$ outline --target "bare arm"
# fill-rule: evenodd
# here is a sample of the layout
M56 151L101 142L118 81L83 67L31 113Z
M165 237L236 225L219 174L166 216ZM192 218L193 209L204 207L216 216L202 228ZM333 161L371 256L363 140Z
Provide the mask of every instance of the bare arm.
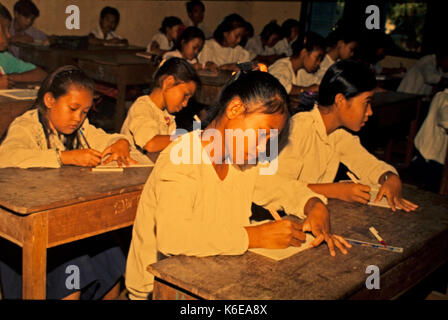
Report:
M40 82L44 80L47 75L47 74L44 70L39 67L37 67L34 69L26 72L20 73L12 73L7 76L13 81L16 82Z
M149 141L145 144L144 149L148 152L159 152L166 148L171 142L170 137L170 135L158 135L156 136L155 136Z

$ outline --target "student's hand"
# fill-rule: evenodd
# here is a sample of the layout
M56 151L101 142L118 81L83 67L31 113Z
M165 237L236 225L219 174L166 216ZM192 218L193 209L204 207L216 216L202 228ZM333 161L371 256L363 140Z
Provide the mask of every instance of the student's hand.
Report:
M202 64L198 62L199 63L194 63L193 65L194 69L198 71L198 70L202 70Z
M213 72L218 72L219 68L218 65L213 62L209 61L205 63L205 69Z
M7 75L0 75L0 89L9 89L14 87L15 82L12 78Z
M76 150L62 151L61 154L61 163L68 165L72 165L88 167L94 167L100 164L102 159L101 154L99 151L92 149L80 149Z
M316 247L320 245L323 241L327 242L328 247L331 255L335 257L335 251L334 246L338 247L343 254L347 254L346 248L351 248L351 245L342 237L337 235L331 234L330 229L330 218L329 213L325 205L324 205L319 199L308 213L307 217L304 222L302 228L303 231L311 231L315 237L315 239L310 245L310 247Z
M400 179L396 174L389 173L386 181L382 185L378 192L375 202L380 201L384 195L387 197L388 203L394 212L398 209L402 209L408 212L413 211L419 207L415 204L403 198L402 197L402 184Z
M366 185L349 182L339 182L338 185L338 190L339 194L338 199L349 202L358 202L363 204L367 204L370 200L370 187Z
M266 248L275 249L286 248L290 246L300 246L305 241L306 237L305 233L301 231L301 226L299 223L284 219L282 220L262 224L257 226L250 226L246 227L249 239L249 248Z
M219 69L220 70L228 71L232 71L236 72L240 71L240 68L236 65L238 64L232 63L228 64L225 64L220 66Z
M129 147L129 143L126 139L121 139L116 142L105 149L101 155L102 159L103 158L108 155L110 156L102 163L105 164L109 163L112 161L116 160L119 167L121 167L123 164L127 166L130 164L135 164L139 163L130 157Z

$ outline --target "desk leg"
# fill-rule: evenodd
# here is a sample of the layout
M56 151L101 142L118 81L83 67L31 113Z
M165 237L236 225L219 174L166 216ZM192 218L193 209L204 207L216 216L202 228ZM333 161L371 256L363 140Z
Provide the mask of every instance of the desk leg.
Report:
M48 230L47 217L45 213L35 213L25 217L25 230L22 255L22 295L23 299L46 299L46 255L48 236Z
M120 132L122 124L123 124L125 115L125 107L126 87L126 83L120 79L118 80L117 87L118 91L117 95L117 103L115 113L114 125L116 132Z

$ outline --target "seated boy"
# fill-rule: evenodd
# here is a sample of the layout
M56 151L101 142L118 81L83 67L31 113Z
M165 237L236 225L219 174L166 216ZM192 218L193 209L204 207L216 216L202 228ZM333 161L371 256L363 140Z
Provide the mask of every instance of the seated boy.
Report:
M38 9L34 3L30 0L19 0L14 6L14 18L9 28L9 32L11 36L10 42L31 42L38 41L47 42L48 40L47 35L41 31L33 27L32 26L36 18L39 17L40 13ZM10 50L16 57L20 57L20 50L17 46L11 45Z
M89 43L95 45L127 45L128 41L119 36L114 32L119 24L120 16L119 12L117 9L107 6L101 10L100 16L99 25L90 32L89 37Z

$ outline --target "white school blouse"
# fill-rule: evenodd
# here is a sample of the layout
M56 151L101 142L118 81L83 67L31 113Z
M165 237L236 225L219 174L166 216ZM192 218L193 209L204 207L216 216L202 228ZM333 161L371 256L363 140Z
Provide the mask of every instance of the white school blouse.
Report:
M432 85L436 84L440 81L442 76L448 77L448 74L444 73L437 67L436 62L436 55L432 54L423 57L406 73L397 90L399 92L403 92L407 93L427 95L431 94L432 90Z
M120 132L123 134L134 144L143 149L147 142L157 135L171 135L176 129L175 116L171 115L166 109L162 110L156 106L149 96L145 95L138 98L133 104L129 110Z
M284 54L287 56L291 56L293 52L292 51L291 45L297 38L293 40L290 43L285 37L278 42L277 43L274 47L275 52L279 55Z
M426 160L433 160L444 165L446 156L448 137L447 131L448 127L448 89L446 89L442 92L440 92L435 95L432 101L426 118L416 136L415 141L415 146Z
M182 58L180 59L185 59L182 55L180 51L178 50L173 50L175 51L170 51L165 53L163 56L163 60L167 60L173 57ZM194 64L198 63L198 60L195 58L191 59L193 60L187 60L190 64Z
M200 63L204 64L210 61L220 66L227 64L234 63L240 63L249 62L253 58L251 53L242 47L238 45L234 48L221 46L215 39L206 40L204 46L202 50L199 54L198 59Z
M200 152L203 150L198 131L193 131L171 143L160 155L150 176L145 185L141 195L134 224L132 239L127 261L126 276L126 283L131 299L146 299L149 292L153 290L154 277L146 270L147 266L157 261L157 252L167 255L184 255L201 257L215 255L240 255L247 251L249 243L248 235L244 227L250 224L252 201L262 206L269 206L276 210L282 208L287 212L305 218L303 210L309 198L317 197L326 203L326 198L313 192L299 181L287 180L275 175L265 176L259 175L258 167L254 166L243 171L239 166L229 165L229 172L224 180L220 180L212 164L203 161L199 164L174 164L170 157L171 150L184 139L192 145L197 142Z
M261 38L259 35L253 37L248 40L245 49L251 53L253 57L259 56L257 55L264 56L275 55L276 53L274 47L263 46L262 41L261 43Z
M150 50L152 42L155 41L159 44L159 49L164 50L170 50L173 48L174 44L174 42L169 40L166 36L166 35L160 32L159 32L155 34L147 46L147 52L148 52L152 51Z
M291 120L291 127L287 145L280 153L277 174L287 178L297 180L308 183L331 183L335 179L340 162L344 163L347 167L359 177L364 183L377 185L381 175L389 170L397 174L395 168L378 159L367 151L361 144L358 137L351 134L344 129L338 129L328 135L321 115L316 105L310 112L301 112L294 115Z
M314 73L309 73L303 68L298 71L297 76L296 85L304 87L308 87L315 84L320 85L321 82L323 77L330 66L334 64L336 62L327 54L326 54L320 65L318 70Z
M96 38L104 40L110 40L115 38L122 39L122 37L118 36L115 32L111 31L112 32L107 33L106 37L104 37L104 33L101 28L100 25L97 25L97 27L91 30L90 33L94 35Z
M4 141L0 146L0 167L18 167L23 168L38 167L59 168L61 165L58 160L58 151L65 151L65 147L63 143L56 134L50 135L50 150L47 146L47 143L42 126L38 119L38 112L36 108L25 113L17 118L11 123ZM121 139L126 139L125 135L117 134L109 134L100 129L90 125L87 117L81 127L88 144L91 148L101 152L105 150L108 146ZM80 138L81 148L88 148L83 138Z
M289 57L287 57L278 60L268 68L268 72L277 78L280 82L285 88L288 94L290 93L293 85L297 83L296 74L293 69L291 61Z

